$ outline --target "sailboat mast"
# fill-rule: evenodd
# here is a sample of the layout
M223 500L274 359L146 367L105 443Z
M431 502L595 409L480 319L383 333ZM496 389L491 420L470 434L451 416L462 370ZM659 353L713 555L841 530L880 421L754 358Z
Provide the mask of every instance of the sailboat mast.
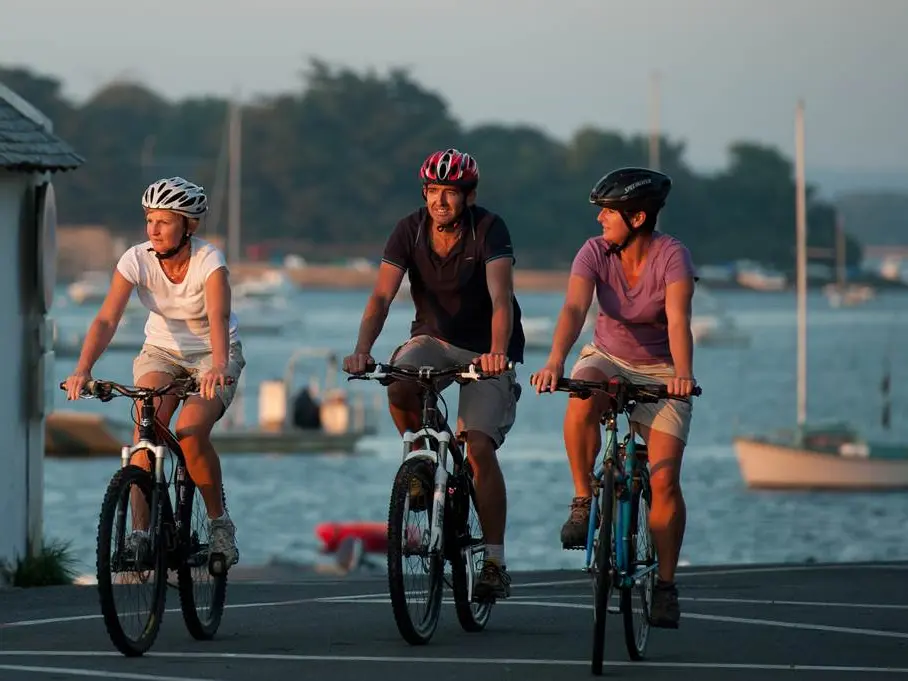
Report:
M795 124L796 159L796 233L797 255L797 423L800 430L806 422L807 412L807 318L807 272L806 249L807 244L806 195L804 147L804 102L799 100L796 107Z
M227 237L227 260L232 266L240 261L240 215L241 207L240 195L241 187L240 174L241 152L241 135L240 104L238 98L234 97L231 101L228 136L228 204Z
M836 259L837 281L840 289L844 291L846 276L846 245L844 228L843 223L844 222L841 210L836 210Z
M651 89L650 112L649 153L649 166L654 170L660 170L660 139L661 135L660 128L660 74L657 70L651 73L650 85Z

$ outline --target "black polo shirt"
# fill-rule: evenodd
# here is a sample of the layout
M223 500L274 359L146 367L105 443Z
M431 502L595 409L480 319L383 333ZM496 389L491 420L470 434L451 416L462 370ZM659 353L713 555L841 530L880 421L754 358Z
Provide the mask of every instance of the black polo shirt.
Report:
M464 235L444 259L432 250L428 230L431 225L426 208L421 208L400 220L386 244L382 260L408 272L416 313L411 329L411 337L426 334L480 354L491 350L492 303L487 284L485 264L500 258L514 258L509 231L500 217L478 206L466 209ZM522 363L525 341L521 320L521 312L515 295L513 299L513 325L507 353L510 360Z

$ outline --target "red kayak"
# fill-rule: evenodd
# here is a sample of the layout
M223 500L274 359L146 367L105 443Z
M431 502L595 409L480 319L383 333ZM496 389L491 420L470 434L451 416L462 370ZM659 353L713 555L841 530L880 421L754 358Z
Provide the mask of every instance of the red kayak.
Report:
M323 543L322 551L326 553L335 553L343 540L349 537L361 540L364 553L384 553L387 549L387 522L357 521L349 522L326 522L318 524L315 529L315 534Z

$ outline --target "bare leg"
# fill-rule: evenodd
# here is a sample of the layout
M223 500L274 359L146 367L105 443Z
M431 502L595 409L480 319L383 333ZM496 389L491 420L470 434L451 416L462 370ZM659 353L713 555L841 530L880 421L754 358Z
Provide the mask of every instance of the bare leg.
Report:
M222 476L219 458L211 443L210 436L213 426L223 411L223 406L219 399L206 400L196 395L187 399L178 419L176 434L184 454L189 474L204 499L209 519L219 518L224 514Z
M488 436L478 431L467 431L468 454L474 475L474 484L476 495L477 511L486 543L492 545L503 545L506 525L507 503L505 481L497 458L494 441Z
M419 390L417 386L407 383L397 382L388 386L389 410L393 420L400 434L408 430L415 431L421 427L421 403L419 397Z
M649 522L659 560L659 578L666 582L673 582L678 562L686 524L686 507L681 488L680 477L684 443L674 436L636 424L635 426L647 444L650 469L652 496L652 505Z
M596 455L601 447L601 431L600 418L605 406L605 396L595 394L587 399L569 398L563 426L563 432L566 450L569 461L575 489L575 497L591 497L590 477ZM582 369L574 378L578 380L605 381L609 377L593 368Z

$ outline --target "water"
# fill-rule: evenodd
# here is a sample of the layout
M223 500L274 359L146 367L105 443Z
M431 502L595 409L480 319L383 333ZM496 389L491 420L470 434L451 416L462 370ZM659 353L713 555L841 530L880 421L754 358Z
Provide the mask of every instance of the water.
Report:
M773 492L748 490L743 484L731 444L734 434L795 425L796 301L792 294L763 294L735 291L714 294L752 339L747 348L696 348L694 370L705 393L697 401L682 477L689 518L681 560L693 564L907 559L904 525L908 517L908 495L903 493ZM275 559L312 563L320 558L313 527L324 520L385 520L390 488L401 450L390 416L381 411L378 435L362 440L355 454L323 456L232 455L221 458L232 512L237 525L243 565L263 564ZM809 412L811 419L852 419L877 440L908 443L906 415L908 362L902 343L908 322L904 313L908 295L888 292L861 308L832 310L820 293L811 293L808 338ZM507 561L511 569L578 568L581 556L560 549L559 530L567 515L572 489L560 433L566 394L538 396L529 388L529 374L543 365L545 352L529 352L519 371L524 390L513 429L499 455L508 487ZM282 377L288 353L301 344L333 347L343 356L353 346L366 292L300 292L284 313L303 315L302 328L292 334L244 337L247 385ZM48 537L70 540L82 570L93 571L97 516L104 489L120 461L115 457L91 460L46 459L45 530ZM383 359L407 336L411 309L399 303L394 306L373 354ZM884 354L892 350L892 431L880 430L880 386ZM130 382L132 354L109 353L96 365L95 376ZM519 297L526 316L556 316L563 297L558 294L524 294ZM56 407L104 411L122 420L127 402L65 404L60 398ZM91 313L61 307L57 317L84 326ZM249 422L257 418L255 394L248 396L243 413ZM71 370L75 360L58 360L56 372L61 381ZM378 384L351 384L370 395L381 394ZM452 414L456 412L456 392L445 394Z

